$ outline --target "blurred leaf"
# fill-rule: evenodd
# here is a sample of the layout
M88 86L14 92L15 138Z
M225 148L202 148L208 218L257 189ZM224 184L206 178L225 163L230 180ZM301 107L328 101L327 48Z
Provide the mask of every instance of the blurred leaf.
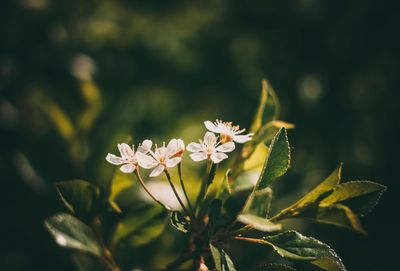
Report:
M267 102L268 96L268 92L267 87L268 89L268 84L266 80L262 80L262 87L260 99L259 104L250 129L251 132L255 132L261 127L263 123L262 121L263 117L263 113Z
M209 223L211 230L214 230L217 224L218 219L221 213L222 203L223 202L219 199L213 199L211 202L209 209Z
M98 257L102 257L102 250L99 244L96 239L95 235L91 228L82 222L71 215L67 214L59 214L49 218L45 222L46 227L54 238L57 244L63 247L74 249L84 252L90 253Z
M235 193L239 191L248 190L253 189L259 179L260 175L260 170L259 172L255 171L248 171L244 172L235 178L232 187L233 192Z
M242 213L245 214L252 214L260 217L263 218L267 217L270 207L272 196L272 190L269 188L265 188L265 189L254 191L249 197L243 209Z
M268 264L261 266L256 269L256 271L295 271L297 270L292 267L287 265L279 264Z
M105 270L104 268L96 258L91 255L93 254L88 254L76 252L72 254L72 259L78 271L94 271Z
M110 184L109 183L108 194L109 194L108 199L111 206L116 212L120 213L122 212L117 202L116 201L119 194L123 191L133 186L134 182L133 178L133 174L128 174L122 173L118 168L115 172Z
M88 132L91 128L95 120L99 114L101 110L101 94L99 90L93 81L82 81L80 87L82 95L85 100L87 105L85 109L80 115L78 121L79 126L84 132Z
M100 194L99 187L93 184L83 180L71 180L73 181L60 182L56 183L56 187L59 195L66 208L74 214L79 217L84 219L88 221L92 219L98 210L99 206L99 200Z
M329 246L314 238L304 236L295 231L288 231L276 235L264 237L262 243L272 246L277 253L283 257L292 260L309 261L313 264L325 270L334 271L342 271L346 270L341 260L337 255L335 251L330 248Z
M270 84L265 78L263 81L263 88L265 87L266 88L268 92L268 96L263 113L262 119L262 123L267 123L271 121L276 120L279 118L280 112L280 103L278 98L274 90Z
M269 147L269 154L264 164L262 172L258 181L256 185L255 190L263 189L267 187L277 178L285 174L290 165L290 148L289 143L287 137L287 133L285 128L281 128L275 136Z
M251 225L254 229L265 232L269 232L278 231L282 229L282 225L281 224L277 224L272 222L266 218L251 214L240 214L237 218L238 221L242 223L247 225Z
M178 211L174 211L172 212L171 213L171 224L178 230L182 232L186 233L189 231L190 227L190 221L189 221Z
M220 187L217 192L216 197L217 198L224 202L230 197L231 192L231 188L229 182L229 176L231 172L230 169L228 169L225 174Z
M66 141L70 142L74 140L77 133L72 121L66 113L62 110L60 106L56 104L53 100L48 97L38 93L37 100L38 105L52 123L57 130L61 137L65 139Z
M368 181L351 181L349 182L343 183L336 186L331 194L325 198L320 202L320 206L328 206L334 203L341 203L345 204L358 213L364 215L370 212L377 204L381 196L386 189L386 187L380 184L374 182ZM360 199L357 201L350 201L356 198Z
M281 128L290 129L294 129L295 125L291 123L286 122L277 120L275 120L267 123L261 127L254 139L255 142L262 142L266 143L266 144L272 140L275 135Z
M218 248L214 246L210 243L210 248L212 256L214 260L216 270L219 271L236 271L236 269L231 259L225 252L225 251L220 248Z
M268 146L267 148L263 142L259 144L258 144L254 151L250 157L244 161L243 167L243 171L261 171L264 164L264 162L268 156Z
M162 233L164 229L167 216L167 212L163 209L158 206L149 206L145 208L138 210L134 212L126 214L124 218L118 223L115 229L112 239L112 245L115 246L120 243L128 244L133 247L139 246L148 243L158 237Z

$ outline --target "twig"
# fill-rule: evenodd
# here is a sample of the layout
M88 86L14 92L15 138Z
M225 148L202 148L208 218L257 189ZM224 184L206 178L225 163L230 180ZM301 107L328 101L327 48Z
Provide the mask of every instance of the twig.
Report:
M191 215L188 211L181 199L171 179L171 177L168 171L165 168L164 172L173 191L177 199L183 210L187 216L191 217Z
M140 174L139 169L138 167L135 172L135 174L140 183L149 196L161 206L169 211L172 211L172 209L168 206L161 202L156 196L151 193L149 189L144 182Z

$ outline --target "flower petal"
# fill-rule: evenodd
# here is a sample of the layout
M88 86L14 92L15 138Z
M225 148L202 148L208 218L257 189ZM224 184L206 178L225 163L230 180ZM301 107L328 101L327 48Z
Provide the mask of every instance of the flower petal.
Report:
M181 157L175 157L173 158L168 160L166 164L166 167L169 168L174 167L179 163L181 162Z
M229 158L227 157L229 156L224 153L213 153L210 158L211 158L212 161L216 164L220 163L223 160L227 158Z
M220 129L213 123L212 122L207 120L207 121L204 122L205 125L208 130L215 133L220 133Z
M187 150L191 152L198 152L202 150L202 145L198 143L192 142L191 144L190 142L187 146Z
M176 154L177 152L177 141L174 137L174 139L171 139L167 146L166 154L169 158L170 157Z
M164 166L160 164L161 165L159 165L153 170L149 176L151 177L155 177L160 175L164 170L165 168Z
M216 143L217 139L214 133L208 132L207 131L204 137L204 143L208 146L214 146Z
M133 159L134 155L134 152L128 144L124 143L120 144L118 144L118 148L121 154L121 157L124 158L129 159Z
M146 169L150 169L155 167L159 164L158 163L152 156L144 154L140 152L137 152L136 155L137 160L140 166L141 167Z
M109 153L108 154L105 159L110 163L114 165L120 165L126 162L126 160L113 154Z
M198 152L190 154L191 159L196 162L204 160L208 159L207 158L207 154L204 152Z
M237 135L233 137L233 141L237 142L238 143L244 143L252 140L252 138L253 134L251 133L252 134L242 135Z
M232 142L229 142L225 143L217 147L216 150L218 152L230 152L234 150L235 148L235 144Z
M137 151L145 154L149 152L152 146L152 141L147 139L142 142L142 143L139 147Z
M180 151L184 151L185 149L185 145L183 140L181 139L177 139L177 149L178 153Z
M124 173L132 173L136 168L133 164L129 163L127 164L126 164L120 167L120 170Z

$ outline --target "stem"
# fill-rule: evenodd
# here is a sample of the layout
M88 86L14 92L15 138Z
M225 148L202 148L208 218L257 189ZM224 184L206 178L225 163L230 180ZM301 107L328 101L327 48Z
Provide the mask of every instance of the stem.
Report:
M222 239L234 237L241 234L245 232L253 229L254 228L250 225L247 225L237 230L220 234L219 234L215 236L219 239Z
M270 243L268 242L267 241L253 238L251 238L245 237L235 236L237 237L232 238L236 240L249 242L254 243L261 244Z
M215 176L216 170L218 165L214 163L211 161L209 161L207 165L207 169L208 175L206 176L207 178L202 182L201 189L196 201L195 212L196 212L199 207L200 207L201 203L205 198L207 190L207 189L212 182ZM201 211L200 209L199 212Z
M169 211L172 211L172 209L168 206L161 202L156 196L151 193L149 189L144 182L140 174L139 169L138 167L135 172L135 174L136 176L143 188L151 198L161 206Z
M183 210L187 216L191 217L191 215L188 211L181 199L171 179L171 177L166 168L164 171L164 172L173 191Z
M101 261L106 269L108 271L120 271L120 269L116 263L113 257L111 252L106 245L102 236L100 228L101 226L101 221L99 217L96 217L95 219L93 228L96 235L98 241L101 246L103 251L103 255L102 256Z
M180 181L181 186L183 191L188 204L190 210L192 215L194 215L194 211L190 201L187 193L185 187L184 182L182 177L181 164L182 162L178 164L178 173Z

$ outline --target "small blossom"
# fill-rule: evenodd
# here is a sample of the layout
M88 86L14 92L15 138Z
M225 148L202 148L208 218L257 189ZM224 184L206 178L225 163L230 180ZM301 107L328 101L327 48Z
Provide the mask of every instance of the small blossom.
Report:
M220 146L214 133L208 132L204 135L203 141L199 140L200 143L196 143L194 142L190 143L187 147L188 151L193 152L190 156L195 162L200 161L210 159L216 164L229 157L225 154L234 150L235 146L233 142L227 142L221 145Z
M179 152L183 152L184 151L179 149L182 147L183 141L179 139L172 139L165 148L165 142L162 147L156 147L154 152L150 150L148 154L141 153L137 153L137 158L140 166L147 169L153 169L149 177L154 177L159 176L162 172L168 168L174 167L181 162L181 156L177 156ZM181 141L181 143L177 142Z
M151 148L152 144L152 140L145 140L139 145L136 154L134 150L134 146L130 147L128 144L124 143L117 145L121 156L120 157L110 153L106 156L106 160L110 163L114 165L121 165L120 170L125 173L130 173L134 172L138 165L137 154L144 154L148 153Z
M238 135L242 133L247 129L240 129L240 127L236 125L236 126L232 125L232 122L223 122L220 120L216 120L214 123L210 121L205 121L204 123L205 125L208 130L215 133L220 134L220 138L222 143L231 142L233 141L237 143L244 143L249 141L252 139L253 133L250 133L246 135Z

